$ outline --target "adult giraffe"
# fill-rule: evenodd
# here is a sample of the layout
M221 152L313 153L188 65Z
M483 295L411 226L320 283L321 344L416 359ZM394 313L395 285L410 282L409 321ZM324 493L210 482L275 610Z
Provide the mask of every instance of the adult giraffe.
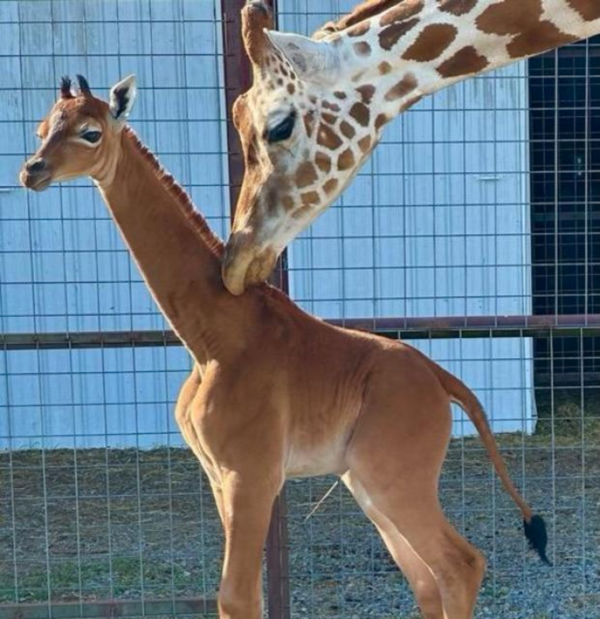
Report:
M377 145L385 124L422 98L456 82L600 32L600 0L369 0L337 24L329 24L312 38L272 31L271 15L260 2L252 2L243 9L243 38L253 69L253 87L234 104L233 117L244 147L246 170L222 271L225 284L233 294L241 294L247 286L266 279L282 249L338 197Z
M195 366L178 397L176 416L181 432L208 475L225 531L226 545L219 601L221 619L262 619L261 559L273 502L287 477L339 474L376 526L394 558L407 577L427 619L467 619L471 617L484 571L484 558L446 520L438 502L438 478L451 433L450 401L460 403L476 426L504 486L521 511L528 540L546 562L546 532L542 518L535 516L513 485L477 398L463 383L409 345L378 337L332 327L306 314L286 296L264 283L238 298L229 294L220 279L223 244L214 236L181 187L162 168L125 122L136 95L132 76L113 86L109 104L94 97L83 77L76 96L67 80L62 83L61 96L37 130L42 142L35 155L22 167L21 182L30 189L41 191L55 181L91 175L158 305L193 357Z

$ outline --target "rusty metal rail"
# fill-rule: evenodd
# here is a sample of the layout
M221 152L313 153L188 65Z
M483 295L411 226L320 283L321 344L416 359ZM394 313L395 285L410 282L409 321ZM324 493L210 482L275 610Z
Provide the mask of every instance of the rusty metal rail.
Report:
M458 317L392 318L364 318L329 320L328 324L372 332L389 337L411 339L423 338L444 339L487 337L547 337L551 332L561 336L580 335L600 335L600 315L530 316L480 316ZM16 333L0 334L0 348L6 350L49 349L66 349L170 346L180 346L181 342L172 331L116 331L61 333Z

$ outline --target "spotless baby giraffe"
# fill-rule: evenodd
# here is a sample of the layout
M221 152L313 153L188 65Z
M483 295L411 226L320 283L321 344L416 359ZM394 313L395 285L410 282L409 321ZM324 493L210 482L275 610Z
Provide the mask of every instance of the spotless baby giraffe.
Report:
M409 581L424 616L430 619L468 619L472 614L484 572L485 560L447 521L438 502L438 479L449 441L451 426L450 402L457 402L473 421L502 482L523 515L526 536L544 561L547 538L543 520L534 514L515 489L477 398L462 382L409 345L372 335L335 328L305 313L280 291L264 283L237 297L228 293L221 280L222 243L214 236L185 193L125 123L137 95L133 76L113 86L108 104L94 96L84 78L79 77L79 90L73 93L69 80L63 80L60 97L37 129L41 143L35 155L24 164L20 180L25 187L39 192L54 182L85 176L92 177L160 309L193 357L194 369L183 385L176 406L176 418L184 438L202 464L212 487L227 540L218 603L221 619L262 619L261 559L273 504L286 478L338 474L379 531L392 556Z
M253 86L234 104L233 115L243 146L247 167L223 264L224 283L234 295L267 278L283 248L340 195L376 146L386 123L424 97L459 81L600 32L600 0L369 0L336 24L329 24L312 38L273 31L271 15L262 2L252 1L243 10L243 38L253 69Z

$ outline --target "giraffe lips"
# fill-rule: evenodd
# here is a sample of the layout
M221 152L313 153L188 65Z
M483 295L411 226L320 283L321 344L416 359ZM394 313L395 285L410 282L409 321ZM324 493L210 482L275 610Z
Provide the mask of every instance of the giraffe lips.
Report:
M52 176L49 172L44 172L40 174L32 174L23 169L18 177L23 187L36 191L42 191L48 188L52 182Z
M239 296L250 286L263 282L271 273L275 265L278 255L276 251L269 247L257 251L252 245L245 240L240 243L240 236L233 234L226 247L222 270L223 283L232 295Z

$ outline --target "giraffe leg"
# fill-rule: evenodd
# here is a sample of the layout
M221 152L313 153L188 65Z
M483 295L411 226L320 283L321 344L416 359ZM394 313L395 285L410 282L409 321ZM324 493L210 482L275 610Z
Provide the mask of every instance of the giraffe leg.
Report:
M262 619L262 594L261 577L262 557L274 501L282 484L266 481L266 476L253 476L247 479L237 473L229 472L223 476L223 484L221 488L225 535L225 555L219 597L219 607L220 619Z
M347 451L347 461L352 483L358 482L366 492L375 510L383 515L428 567L438 586L445 619L470 619L473 615L475 604L485 569L485 562L481 554L457 533L445 517L438 500L438 481L450 436L451 418L448 396L430 374L422 371L416 364L408 369L387 362L372 378L352 440Z
M370 488L369 495L373 499L374 510L383 515L382 522L391 524L396 533L389 534L390 526L386 531L392 543L402 540L426 566L437 584L443 610L442 615L438 605L439 599L435 594L431 582L419 564L412 559L407 562L407 578L412 573L411 585L426 617L438 619L471 619L485 569L485 561L480 553L457 533L446 519L438 503L436 496L420 497L417 505L411 500L419 490L400 483L397 487L385 489L381 483L374 482L362 471L356 476ZM403 549L403 545L396 547Z
M394 560L409 582L421 611L425 619L444 619L444 614L440 592L434 576L428 567L385 515L375 508L367 493L358 480L354 479L351 473L346 473L342 479L366 514L376 527Z

